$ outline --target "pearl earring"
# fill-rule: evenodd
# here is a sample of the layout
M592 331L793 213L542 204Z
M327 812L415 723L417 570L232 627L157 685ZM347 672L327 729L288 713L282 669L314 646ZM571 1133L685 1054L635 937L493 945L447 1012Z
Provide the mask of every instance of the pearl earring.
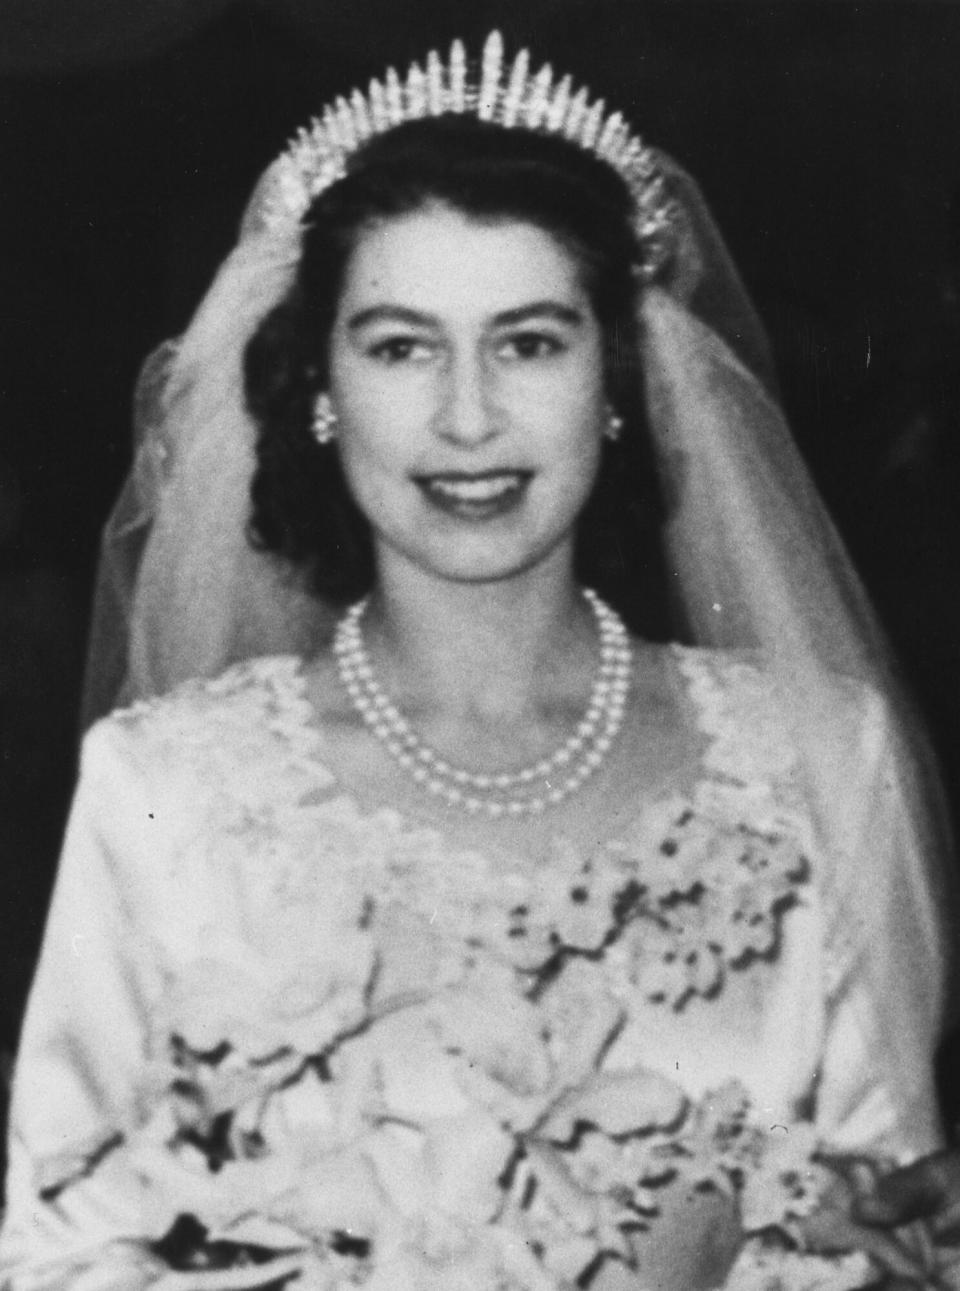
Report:
M604 433L611 442L615 442L619 440L624 424L623 418L616 413L612 408L609 408Z
M325 446L334 441L338 418L327 393L323 392L316 397L311 426L313 435L317 443Z

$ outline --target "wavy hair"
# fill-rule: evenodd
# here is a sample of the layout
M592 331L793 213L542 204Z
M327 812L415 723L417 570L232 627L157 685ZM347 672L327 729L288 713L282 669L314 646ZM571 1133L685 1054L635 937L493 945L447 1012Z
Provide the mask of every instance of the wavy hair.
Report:
M467 117L448 116L407 123L369 141L351 157L347 176L318 195L305 215L302 253L294 283L284 300L261 322L245 351L245 391L249 409L257 425L257 466L252 483L251 542L307 568L315 592L338 605L367 593L375 576L371 528L350 494L335 447L318 445L310 429L315 396L326 388L329 341L352 252L363 231L376 221L403 216L437 202L478 221L523 221L543 229L573 256L604 336L605 391L625 425L617 443L605 441L598 478L578 521L575 546L577 576L617 606L634 630L655 638L666 636L666 589L659 532L664 509L645 420L638 352L636 286L641 253L632 225L633 200L620 176L605 163L562 138L495 126Z

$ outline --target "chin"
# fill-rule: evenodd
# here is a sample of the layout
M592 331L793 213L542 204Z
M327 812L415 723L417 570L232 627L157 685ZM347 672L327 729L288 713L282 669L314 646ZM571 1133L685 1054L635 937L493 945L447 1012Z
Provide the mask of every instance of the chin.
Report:
M461 562L445 562L439 566L428 567L435 576L443 581L466 584L487 584L508 580L526 573L538 563L535 559L528 561L498 562L465 561Z
M565 515L557 517L552 524L523 524L518 516L502 517L487 524L439 523L431 517L422 515L391 532L381 528L377 534L377 545L384 563L396 559L424 574L445 581L468 584L493 583L525 574L548 562L553 565L566 560L572 569L575 515L571 524Z
M462 560L458 561L448 560L421 567L433 572L435 576L443 581L468 585L496 584L529 574L545 563L549 553L536 553L508 559Z

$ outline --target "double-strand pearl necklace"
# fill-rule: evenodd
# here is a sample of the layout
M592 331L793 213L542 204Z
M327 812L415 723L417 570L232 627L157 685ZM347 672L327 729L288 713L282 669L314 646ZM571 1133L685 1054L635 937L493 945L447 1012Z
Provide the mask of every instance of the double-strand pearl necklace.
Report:
M395 761L428 793L469 813L500 817L539 813L569 797L592 776L605 759L622 724L631 672L631 653L627 631L620 617L590 589L584 589L583 594L595 616L600 642L600 662L585 714L566 741L551 755L523 769L500 772L475 772L451 764L417 736L377 681L364 643L361 623L368 602L364 599L350 607L337 626L333 643L340 679L362 720Z

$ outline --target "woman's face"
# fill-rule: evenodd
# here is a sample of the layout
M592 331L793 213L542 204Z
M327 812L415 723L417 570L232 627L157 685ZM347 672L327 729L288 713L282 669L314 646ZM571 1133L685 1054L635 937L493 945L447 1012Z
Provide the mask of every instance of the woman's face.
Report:
M529 569L551 556L571 561L574 523L592 487L598 467L605 412L602 333L574 258L546 231L525 222L480 223L446 207L436 206L380 223L362 234L350 261L330 341L330 394L339 419L339 449L350 489L373 528L379 561L407 562L438 577L464 581L494 580Z

